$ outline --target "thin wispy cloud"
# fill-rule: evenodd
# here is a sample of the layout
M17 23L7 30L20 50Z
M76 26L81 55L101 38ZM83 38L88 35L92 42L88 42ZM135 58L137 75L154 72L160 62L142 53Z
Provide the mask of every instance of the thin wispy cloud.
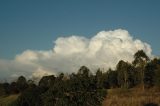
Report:
M0 60L0 75L3 76L12 76L12 77L20 75L24 75L28 77L41 77L44 75L52 74L56 74L62 72L66 73L77 72L77 70L81 67L79 66L85 65L91 69L93 71L100 67L106 70L109 68L114 68L118 61L123 59L123 60L131 62L133 58L134 53L141 49L144 50L149 57L152 57L152 53L151 55L152 50L149 44L146 43L138 39L136 39L132 38L132 37L127 30L119 29L111 31L102 31L98 33L90 39L82 36L78 36L74 35L67 37L62 37L56 38L58 39L54 41L54 45L52 49L47 51L41 50L42 51L32 50L27 50L20 54L17 54L13 60Z

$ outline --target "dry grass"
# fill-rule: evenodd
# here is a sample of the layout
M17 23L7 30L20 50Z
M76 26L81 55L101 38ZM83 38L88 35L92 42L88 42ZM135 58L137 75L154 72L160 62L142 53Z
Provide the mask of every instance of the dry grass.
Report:
M133 89L126 90L124 89L112 89L108 90L108 94L105 101L103 102L103 106L145 106L145 104L152 103L156 105L146 105L149 106L159 106L160 104L160 89L155 88L144 90L143 90L139 88L135 88Z
M7 106L18 98L19 95L17 94L18 95L13 95L0 97L0 106Z

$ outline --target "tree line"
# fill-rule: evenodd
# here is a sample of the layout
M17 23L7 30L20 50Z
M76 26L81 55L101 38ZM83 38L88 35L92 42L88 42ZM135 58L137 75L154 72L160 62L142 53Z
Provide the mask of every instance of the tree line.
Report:
M20 76L17 80L17 81L9 83L1 83L0 86L0 95L2 95L21 94L15 102L10 105L13 106L98 106L102 105L102 101L103 101L107 94L107 89L118 88L123 88L127 89L139 86L143 89L147 89L155 86L160 87L160 59L157 58L151 59L147 56L143 50L139 50L133 55L134 59L132 63L126 62L122 60L119 61L114 70L110 68L105 72L104 73L101 69L97 69L96 73L92 74L90 70L85 66L80 67L80 68L77 73L72 73L68 75L62 73L57 76L51 75L42 77L39 82L38 84L35 84L33 80L28 80L28 82L24 76Z

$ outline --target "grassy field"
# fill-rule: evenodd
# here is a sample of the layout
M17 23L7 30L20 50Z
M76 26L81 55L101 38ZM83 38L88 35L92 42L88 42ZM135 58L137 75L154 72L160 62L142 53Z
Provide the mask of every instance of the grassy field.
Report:
M1 96L0 99L0 106L7 106L18 98L19 95L11 95L9 96Z
M160 106L160 90L156 88L148 89L143 90L139 88L135 88L131 89L112 89L108 90L108 93L106 98L104 102L103 101L103 106Z
M139 88L127 89L123 89L117 88L119 89L109 89L107 94L106 98L103 103L103 106L160 106L160 89L156 88L148 89L143 90ZM9 96L1 96L0 99L0 106L7 106L18 98L19 95L11 95ZM149 104L151 105L146 105Z

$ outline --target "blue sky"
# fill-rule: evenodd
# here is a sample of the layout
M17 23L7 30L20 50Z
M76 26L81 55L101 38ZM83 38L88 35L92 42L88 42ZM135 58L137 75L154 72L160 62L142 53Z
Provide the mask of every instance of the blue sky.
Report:
M100 31L105 30L112 30L120 28L128 30L131 35L135 38L137 38L148 43L152 46L153 54L160 55L160 41L159 43L160 35L160 1L158 0L1 0L0 3L0 59L10 59L14 58L16 54L19 54L24 51L28 49L35 50L50 50L53 46L53 41L57 39L60 36L67 36L74 35L85 36L89 38L95 35Z

